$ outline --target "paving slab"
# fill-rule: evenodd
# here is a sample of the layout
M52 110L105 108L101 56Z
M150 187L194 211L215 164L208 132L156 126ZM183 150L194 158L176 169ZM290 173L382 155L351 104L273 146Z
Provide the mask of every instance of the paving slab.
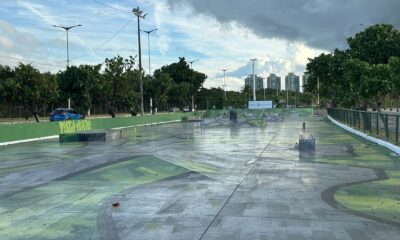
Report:
M54 141L49 141L11 146L0 149L0 239L93 239L396 239L400 234L399 227L353 214L333 207L321 195L326 189L337 185L376 179L376 172L369 168L330 163L325 159L335 156L338 161L356 158L361 154L355 144L364 144L350 135L342 134L337 139L325 140L320 137L340 130L331 125L329 130L316 125L312 130L319 144L314 155L301 155L295 147L304 120L308 127L316 122L291 112L282 122L271 122L264 128L245 126L232 126L228 124L204 126L198 123L171 124L138 129L135 136L103 144L81 144L63 145Z

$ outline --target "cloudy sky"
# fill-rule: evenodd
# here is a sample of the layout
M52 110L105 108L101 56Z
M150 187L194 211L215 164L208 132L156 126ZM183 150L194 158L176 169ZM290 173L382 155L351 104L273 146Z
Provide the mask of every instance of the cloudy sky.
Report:
M252 73L250 58L257 58L256 74L266 77L272 72L284 77L289 71L300 75L304 72L307 59L337 48L346 48L346 38L372 24L381 23L390 23L400 29L400 0L227 0L0 0L0 64L14 65L19 62L30 63L41 70L56 72L66 66L66 33L61 29L55 28L51 25L84 25L70 30L70 64L99 63L118 54L125 57L137 54L137 22L131 12L133 7L139 6L148 14L141 25L144 30L159 29L151 35L151 61L153 70L167 64L178 61L178 57L184 57L188 60L200 60L193 64L194 68L207 74L206 87L217 87L223 84L221 69L227 69L227 89L240 90L243 86L245 76ZM142 34L143 66L148 73L147 36Z

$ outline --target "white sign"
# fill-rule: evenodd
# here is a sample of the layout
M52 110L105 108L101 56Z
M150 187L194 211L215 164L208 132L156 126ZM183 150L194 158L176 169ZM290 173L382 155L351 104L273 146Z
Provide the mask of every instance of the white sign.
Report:
M273 107L272 101L249 101L248 104L248 109L272 109Z

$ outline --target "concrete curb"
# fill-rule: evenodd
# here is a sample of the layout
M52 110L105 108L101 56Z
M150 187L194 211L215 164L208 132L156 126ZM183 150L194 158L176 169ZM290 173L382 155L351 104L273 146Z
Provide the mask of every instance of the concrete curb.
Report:
M0 146L4 146L16 144L23 143L32 142L34 141L47 140L59 138L59 135L53 135L51 136L43 137L27 139L22 140L12 141L0 143Z
M378 139L359 131L352 128L337 121L331 117L329 116L327 116L330 121L340 127L352 133L365 139L369 141L371 141L379 145L389 149L397 154L400 154L400 147L397 146L391 143Z
M21 140L5 142L0 143L0 146L4 146L22 143L45 140L55 139L59 138L59 135L53 135L51 136L50 136L35 138ZM161 124L174 123L181 122L181 120L174 120L170 121L167 121L155 123L143 124L129 126L114 128L111 129L113 130L118 130L127 128L138 127L143 127Z

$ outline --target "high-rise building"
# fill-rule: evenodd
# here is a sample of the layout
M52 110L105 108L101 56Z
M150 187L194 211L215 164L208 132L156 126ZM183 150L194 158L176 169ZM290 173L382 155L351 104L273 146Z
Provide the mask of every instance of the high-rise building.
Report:
M259 76L255 75L256 89L257 90L262 90L264 87L263 79L264 80L262 77L257 77ZM245 80L245 86L250 86L251 89L253 89L253 76L252 74L248 76Z
M269 77L267 79L267 88L277 90L279 93L281 90L281 79L280 77L276 75L271 73Z
M295 92L299 92L300 90L300 80L299 76L298 76L293 73L289 73L285 78L285 86L286 90L292 91Z
M304 91L305 86L308 82L309 74L305 73L302 75L302 83L303 93Z

